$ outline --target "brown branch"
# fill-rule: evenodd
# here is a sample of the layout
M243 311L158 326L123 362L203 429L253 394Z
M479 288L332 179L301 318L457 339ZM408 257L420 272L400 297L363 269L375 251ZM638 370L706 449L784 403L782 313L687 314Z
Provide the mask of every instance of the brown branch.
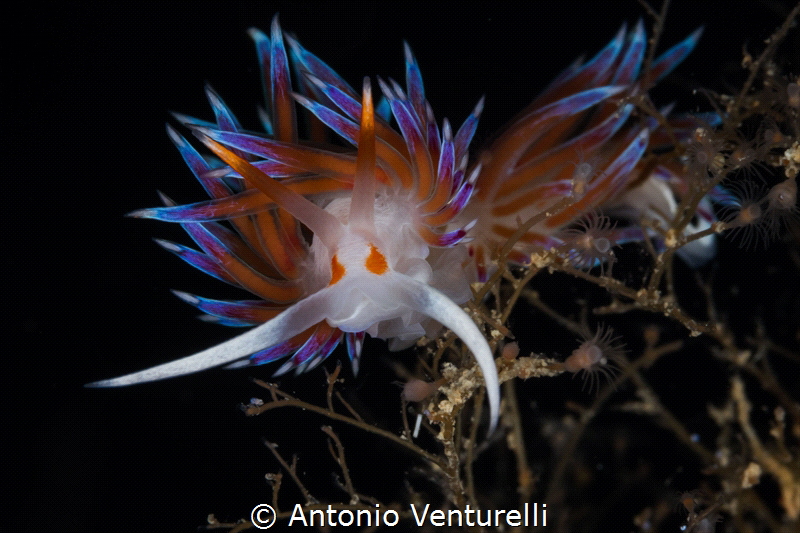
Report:
M737 421L750 447L754 460L775 478L780 488L781 496L780 502L790 520L797 520L800 516L800 479L786 466L772 456L762 444L750 422L751 405L745 394L743 381L737 375L731 378L731 396L737 408Z
M276 408L293 407L314 412L328 418L346 423L389 440L412 451L429 462L442 466L440 458L420 448L414 444L394 434L361 421L300 400L285 393L279 392L284 399L267 403L260 406L248 406L243 409L247 416L255 416ZM277 389L277 386L254 378L255 383L269 390Z
M797 19L800 14L800 2L798 2L784 22L765 42L767 45L757 60L749 65L750 73L735 101L735 108L733 111L738 115L739 110L743 106L743 102L763 65L774 53L778 45L786 35L793 24L797 24Z
M297 461L297 455L293 456L292 464L290 466L277 451L277 444L264 439L264 443L281 465L289 474L290 476L301 491L307 503L315 504L319 502L308 490L299 478L296 471Z
M354 488L347 465L345 457L345 452L344 447L338 437L330 426L322 426L321 430L328 435L336 447L335 451L329 440L329 450L332 456L339 466L343 474L345 483L344 488L351 497L350 504L356 504L360 499Z

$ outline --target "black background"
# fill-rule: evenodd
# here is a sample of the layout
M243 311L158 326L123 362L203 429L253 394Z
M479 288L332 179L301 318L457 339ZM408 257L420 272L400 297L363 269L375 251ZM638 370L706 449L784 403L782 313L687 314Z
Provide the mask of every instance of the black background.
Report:
M196 312L168 292L175 288L211 297L235 296L228 288L191 269L150 241L154 236L189 243L177 225L123 218L128 211L158 204L157 189L181 203L203 199L202 192L163 131L172 110L204 118L212 117L202 89L209 82L246 126L256 130L261 87L254 47L245 31L253 25L268 32L272 15L279 13L282 26L356 86L365 74L403 79L402 40L407 40L418 58L429 99L437 116L459 125L483 94L487 99L474 147L485 141L579 54L592 54L613 37L620 25L647 16L637 2L533 2L522 8L496 1L484 5L401 3L395 5L265 1L254 3L201 3L169 7L140 3L112 6L67 3L30 5L10 24L20 29L9 48L12 96L3 108L9 130L4 204L7 311L5 393L6 482L13 496L0 521L0 527L28 531L194 531L211 512L223 521L246 517L254 504L270 501L264 474L278 470L261 439L317 442L299 460L312 478L319 454L328 454L317 422L297 412L246 419L236 405L262 393L247 376L269 377L270 369L218 371L127 389L83 389L84 383L130 372L198 351L232 336L232 330L196 321ZM707 109L704 98L685 89L692 83L723 89L727 80L739 80L742 44L757 48L781 21L789 2L703 2L675 0L668 16L661 50L705 24L706 31L696 51L678 70L659 101L678 100L681 110ZM357 380L346 369L347 387L365 404L398 392L380 357L366 358ZM309 375L283 381L287 390L321 389L325 374L319 369ZM393 473L392 465L377 464L376 486ZM349 460L366 462L355 447ZM380 342L367 345L382 352ZM330 465L317 476L327 478Z

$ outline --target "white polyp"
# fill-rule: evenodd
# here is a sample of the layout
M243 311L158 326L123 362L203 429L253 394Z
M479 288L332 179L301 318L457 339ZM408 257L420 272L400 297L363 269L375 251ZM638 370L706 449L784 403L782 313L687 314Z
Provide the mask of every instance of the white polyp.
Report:
M579 179L584 181L588 179L592 172L593 168L591 164L587 162L583 162L576 167L575 174L575 178Z
M608 253L611 247L611 244L608 238L601 237L593 239L593 245L596 251L600 252L600 253L604 254Z
M585 348L586 353L589 359L592 363L596 363L602 361L602 350L596 345L591 345Z

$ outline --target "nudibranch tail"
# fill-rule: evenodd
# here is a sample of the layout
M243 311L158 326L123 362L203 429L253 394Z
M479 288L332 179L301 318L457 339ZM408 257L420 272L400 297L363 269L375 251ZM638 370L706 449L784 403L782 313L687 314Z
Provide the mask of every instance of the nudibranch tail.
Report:
M281 343L323 320L332 303L328 293L334 289L323 289L307 297L284 311L269 321L225 342L193 355L140 371L115 378L89 383L86 387L119 387L166 379L197 372L236 361L268 347Z

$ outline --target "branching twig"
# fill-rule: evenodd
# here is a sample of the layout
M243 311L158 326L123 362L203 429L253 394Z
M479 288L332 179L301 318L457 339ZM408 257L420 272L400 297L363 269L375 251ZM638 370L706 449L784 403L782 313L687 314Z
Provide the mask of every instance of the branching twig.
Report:
M790 520L797 520L800 516L800 477L786 466L771 455L761 442L755 430L750 423L750 417L751 405L745 394L744 384L739 376L733 376L731 380L731 396L737 408L737 421L748 442L754 460L773 476L778 483L781 493L781 498L780 502Z
M344 487L345 489L351 497L350 504L356 504L360 499L354 488L346 462L344 447L338 437L330 426L322 426L322 431L328 435L336 446L335 451L329 440L329 450L332 456L339 466L342 472L345 482Z
M292 463L290 466L277 451L277 444L276 444L264 439L264 443L281 465L288 473L302 493L307 503L315 504L320 502L314 497L313 497L297 475L296 467L297 463L297 456L293 455Z
M756 61L752 62L749 66L750 73L747 79L743 85L735 101L734 108L731 110L738 115L739 112L747 95L763 65L768 59L774 56L775 50L778 45L786 35L793 24L797 24L797 20L800 15L800 1L792 10L782 25L765 41L767 45Z
M254 379L253 381L259 385L272 391L284 398L277 401L272 401L260 406L247 406L243 411L249 416L255 416L276 408L294 407L314 412L332 419L346 423L389 440L411 451L430 462L441 465L440 458L424 450L399 436L366 423L362 420L354 419L298 399L279 390L277 385Z

